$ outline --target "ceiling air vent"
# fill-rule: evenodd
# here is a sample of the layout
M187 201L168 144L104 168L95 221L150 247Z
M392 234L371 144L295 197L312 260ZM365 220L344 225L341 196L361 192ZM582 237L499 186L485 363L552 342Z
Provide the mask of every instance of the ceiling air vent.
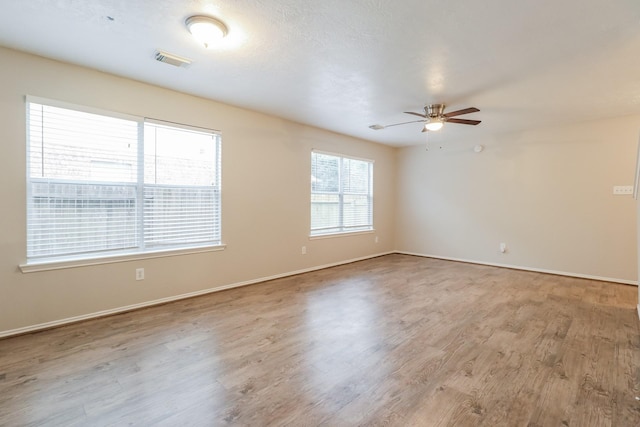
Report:
M161 51L157 51L154 58L158 61L178 67L187 68L192 62L191 60L175 55L165 52Z

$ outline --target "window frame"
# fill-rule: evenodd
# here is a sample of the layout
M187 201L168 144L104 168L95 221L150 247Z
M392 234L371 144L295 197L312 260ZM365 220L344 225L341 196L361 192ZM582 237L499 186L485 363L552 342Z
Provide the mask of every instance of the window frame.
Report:
M214 160L213 171L217 178L215 187L217 216L214 220L218 227L217 239L211 244L188 244L149 249L144 246L145 235L144 227L140 227L140 236L137 247L131 249L109 250L94 252L86 252L69 255L57 255L26 258L26 262L18 266L23 273L74 267L180 255L224 250L227 246L223 243L222 224L222 135L218 130L127 114L28 95L25 96L26 154L25 163L26 167L25 242L25 257L30 243L28 237L29 229L30 201L32 197L32 182L41 178L31 177L31 166L30 104L37 104L136 122L138 126L138 148L137 153L138 167L137 178L134 184L137 188L136 199L139 206L136 218L138 222L143 222L144 206L144 198L143 194L145 186L144 173L144 128L146 124L164 126L176 129L211 134L214 139L216 157ZM75 183L82 183L82 180L69 180Z
M374 212L374 170L375 160L332 152L322 150L312 149L310 159L311 170L310 179L313 180L313 155L317 154L337 157L340 162L338 172L339 192L328 192L324 191L314 192L313 187L313 181L310 182L310 209L309 238L313 240L351 235L366 234L370 234L375 232ZM344 225L344 199L345 195L364 195L360 193L345 192L342 185L342 163L344 159L359 161L365 162L369 164L368 190L367 194L369 210L369 224L361 226L352 226L353 230L345 229L350 227ZM318 231L314 232L312 226L313 220L312 199L314 194L323 195L338 194L339 206L339 225L335 227L325 227L326 230L333 230L324 232Z

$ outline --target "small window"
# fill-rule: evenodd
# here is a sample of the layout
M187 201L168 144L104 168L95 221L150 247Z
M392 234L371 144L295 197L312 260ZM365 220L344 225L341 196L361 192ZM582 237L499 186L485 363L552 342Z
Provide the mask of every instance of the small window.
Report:
M311 236L373 230L373 187L372 183L373 169L373 161L358 159L314 151L311 156Z
M220 135L213 131L170 124L141 118L120 116L116 114L89 112L28 99L27 189L27 257L30 262L93 258L110 255L137 254L162 250L214 246L221 243L220 216Z

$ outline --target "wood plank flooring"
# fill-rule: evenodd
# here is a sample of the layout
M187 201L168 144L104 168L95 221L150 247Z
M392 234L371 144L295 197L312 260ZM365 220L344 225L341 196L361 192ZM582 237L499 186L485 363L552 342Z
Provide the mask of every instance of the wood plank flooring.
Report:
M99 426L124 425L203 426L640 426L640 339L636 287L401 255L391 255L364 261L8 339L0 340L0 426Z

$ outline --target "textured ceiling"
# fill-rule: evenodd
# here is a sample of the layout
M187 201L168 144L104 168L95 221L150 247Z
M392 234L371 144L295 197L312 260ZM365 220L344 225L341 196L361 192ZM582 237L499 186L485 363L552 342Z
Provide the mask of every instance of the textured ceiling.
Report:
M462 138L640 112L640 0L490 0L480 1L390 0L226 0L212 1L182 0L0 0L0 45L84 66L275 115L330 130L391 145L411 145L424 143L420 123L374 131L367 126L412 120L401 111L420 111L425 103L446 103L449 111L474 105L482 112L460 117L484 120L478 127L446 124L438 138ZM231 32L222 45L208 51L195 43L184 26L184 19L193 14L208 14L224 21ZM189 69L179 69L153 60L156 48L194 60Z

